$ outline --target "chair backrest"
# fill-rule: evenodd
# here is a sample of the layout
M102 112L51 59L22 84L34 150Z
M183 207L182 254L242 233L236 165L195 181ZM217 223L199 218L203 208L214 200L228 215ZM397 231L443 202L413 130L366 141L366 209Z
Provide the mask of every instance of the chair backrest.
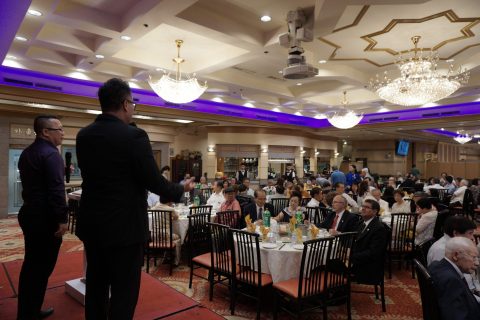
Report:
M232 275L231 252L231 247L229 239L229 227L221 224L207 222L207 226L209 227L211 238L211 264L215 272L222 275L227 276Z
M324 220L325 220L330 213L334 211L333 210L329 208L321 207L319 207L318 210L321 217L322 222Z
M436 196L432 196L428 197L428 198L432 204L433 205L438 208L438 204L440 203L440 199ZM433 190L435 189L430 189Z
M221 211L216 213L217 219L217 223L227 226L231 228L235 228L239 227L239 224L240 214L238 210L232 210L228 211Z
M213 206L209 205L201 205L199 206L192 206L189 208L190 212L190 215L202 214L206 213L210 214L212 210Z
M172 219L172 211L164 210L148 210L149 219L150 223L150 242L148 246L151 248L168 248L172 247L173 240Z
M332 243L331 253L330 253L327 264L327 285L329 290L335 290L345 286L349 283L351 266L351 259L352 248L356 238L357 232L348 232L336 235Z
M437 218L435 222L433 237L437 240L441 238L443 236L444 232L444 225L446 220L451 214L449 209L447 208L438 212Z
M301 202L301 206L304 207L306 207L309 202L312 198L308 198L308 197L306 198L302 198Z
M427 258L428 252L430 248L436 240L437 239L433 238L429 240L416 247L416 251L415 256L418 261L424 266L427 266Z
M433 284L433 280L427 270L418 260L415 259L413 260L416 272L419 285L421 300L422 303L423 319L436 320L441 320L437 297Z
M321 220L319 219L320 217L318 211L318 207L305 207L306 211L306 218L312 223L317 224L316 220Z
M473 194L471 190L466 188L463 201L463 207L464 211L466 211L470 214L471 214L474 208L474 203Z
M299 298L318 295L324 293L325 285L327 282L327 276L328 272L326 272L327 260L330 254L334 237L329 237L327 238L323 238L311 240L304 242L304 246L301 263L299 278L298 296Z
M391 222L390 226L392 231L392 239L388 245L388 249L390 252L405 253L411 251L415 249L415 233L418 215L419 214L413 213L395 213L391 215Z
M261 260L259 240L259 235L255 233L250 233L242 230L230 229L230 242L232 246L231 254L233 271L239 281L249 284L261 286ZM237 266L241 270L236 270Z
M190 215L188 216L189 224L187 239L188 246L189 250L189 257L190 259L196 256L211 250L210 235L209 226L206 224L209 223L211 219L211 213L197 213L199 214Z
M272 206L274 207L274 211L273 215L276 216L280 212L286 207L287 207L289 203L289 199L287 198L272 198L271 201Z
M212 194L212 188L203 188L205 189L201 189L203 195L205 199L206 200L210 199L209 198Z

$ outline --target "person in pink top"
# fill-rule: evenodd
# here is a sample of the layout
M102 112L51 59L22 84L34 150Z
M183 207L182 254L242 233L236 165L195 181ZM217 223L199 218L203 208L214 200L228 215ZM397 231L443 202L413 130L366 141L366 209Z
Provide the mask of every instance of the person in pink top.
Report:
M235 193L233 187L232 188L231 186L226 188L224 192L225 200L220 207L220 211L229 211L234 210L239 211L239 214L241 214L241 208L239 203L236 199L235 197Z

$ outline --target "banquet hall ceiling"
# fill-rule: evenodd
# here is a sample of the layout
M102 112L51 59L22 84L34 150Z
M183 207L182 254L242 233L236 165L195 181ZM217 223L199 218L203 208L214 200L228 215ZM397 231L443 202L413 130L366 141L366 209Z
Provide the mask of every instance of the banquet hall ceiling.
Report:
M151 89L146 81L149 74L175 68L172 59L176 55L175 38L184 40L181 54L186 60L181 69L189 73L195 73L200 80L207 81L209 88L201 98L269 110L276 108L282 112L314 117L336 109L342 98L342 91L347 90L351 108L365 113L373 113L398 110L407 108L385 102L366 87L369 79L386 71L398 76L394 55L412 49L411 36L420 35L420 48L438 50L441 61L439 69L447 68L446 59L453 59L456 66L463 66L472 72L469 83L451 96L436 103L441 105L480 100L480 2L476 0L374 0L368 1L350 0L88 0L33 0L29 8L41 11L42 17L26 15L17 32L17 36L25 37L27 41L13 40L2 65L101 82L113 77L128 79L132 87ZM286 16L288 11L302 8L311 22L314 38L312 42L302 42L307 62L319 69L317 77L301 80L285 80L279 72L286 66L288 53L279 43L279 35L287 32ZM262 15L271 15L271 22L259 21ZM131 37L129 41L121 40L124 35Z

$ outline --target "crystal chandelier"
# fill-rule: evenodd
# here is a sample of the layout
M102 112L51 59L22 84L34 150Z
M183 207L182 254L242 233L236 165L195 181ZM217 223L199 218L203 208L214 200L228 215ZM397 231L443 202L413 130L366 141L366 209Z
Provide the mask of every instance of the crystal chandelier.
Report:
M343 106L341 110L328 115L327 114L327 119L331 125L337 128L342 129L347 129L351 128L355 126L360 122L363 117L363 114L358 115L353 111L346 108L348 101L346 97L346 91L343 92L344 95L342 103Z
M472 140L472 137L467 133L465 134L459 134L455 137L453 139L459 143L462 144L464 144Z
M377 75L375 79L370 80L369 86L372 90L376 91L380 98L395 104L407 106L421 105L434 102L447 97L453 93L462 85L467 83L469 78L469 71L460 68L456 71L453 70L453 64L450 64L448 72L442 74L437 71L437 64L439 59L438 52L432 51L424 56L422 50L417 48L421 36L415 36L411 38L414 45L413 56L404 58L400 55L395 62L401 73L400 77L393 80L388 78L386 70L383 79Z
M185 79L182 79L182 75L180 71L180 64L186 61L180 57L180 50L183 40L175 40L177 47L177 57L172 59L176 65L176 73L175 78L172 78L169 73L162 76L159 80L154 80L150 75L148 83L158 96L167 101L178 104L187 103L195 100L202 95L207 88L206 84L201 86L194 75Z

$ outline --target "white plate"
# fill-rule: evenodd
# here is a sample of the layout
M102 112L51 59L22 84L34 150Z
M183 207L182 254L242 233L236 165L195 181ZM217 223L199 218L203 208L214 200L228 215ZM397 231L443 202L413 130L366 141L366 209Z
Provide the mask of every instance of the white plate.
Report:
M291 247L297 250L302 250L304 249L304 245L302 244L295 244Z
M262 243L262 248L268 249L272 249L277 247L277 243L269 243L265 242L267 243Z

